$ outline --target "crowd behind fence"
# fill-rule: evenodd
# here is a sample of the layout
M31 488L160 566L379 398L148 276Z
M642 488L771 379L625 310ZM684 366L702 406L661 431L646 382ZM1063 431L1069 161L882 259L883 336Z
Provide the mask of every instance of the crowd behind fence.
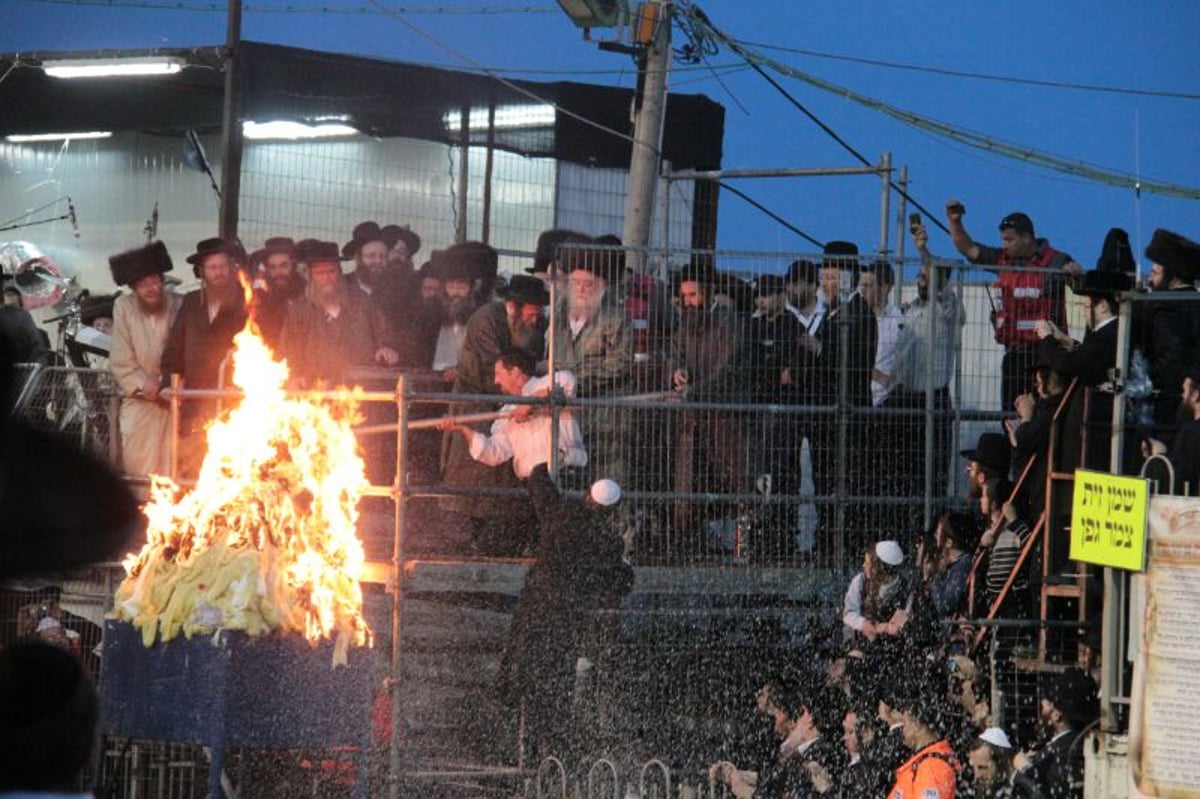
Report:
M851 568L867 542L926 529L940 508L962 502L966 482L959 451L971 449L981 432L997 429L1014 411L1001 396L1003 347L996 343L994 274L960 264L939 261L923 278L920 264L862 257L828 268L818 256L680 252L658 257L661 278L642 280L626 274L609 282L605 298L633 328L616 379L558 403L580 423L589 464L560 475L567 488L581 489L596 477L613 477L622 484L630 508L623 517L633 558L643 564L742 562ZM45 367L28 369L17 412L30 423L68 433L88 449L119 459L115 384L103 370ZM447 487L440 479L441 435L427 429L412 436L406 479L416 503L439 504L446 494L471 493L472 486ZM434 372L410 373L411 411L418 417L459 413L465 405ZM695 355L688 346L708 346L705 327L711 321L729 327L719 362L692 364L721 372L693 385L676 385L672 373ZM679 304L679 277L700 260L716 266L700 325L689 325ZM821 292L837 293L844 308L853 297L871 296L869 324L845 324L822 342L819 333L832 314ZM375 483L387 484L393 445L363 438L366 455L381 462ZM548 313L548 325L565 330L571 292L564 282L566 298ZM441 550L436 523L411 552ZM375 388L388 388L394 374L374 368L367 377ZM585 256L619 259L620 251L588 246ZM868 346L876 351L869 364L851 362ZM1078 316L1069 305L1075 337L1082 338ZM834 363L820 363L832 344L838 351ZM806 269L812 283L796 280ZM926 286L939 285L931 300Z
M615 314L630 324L629 346L618 363L619 380L593 385L571 397L553 391L545 400L452 393L442 373L425 370L407 375L400 415L417 423L462 413L463 404L495 408L501 401L545 405L552 417L575 417L590 455L585 467L555 463L563 486L581 492L597 477L618 477L628 501L616 520L635 565L735 568L812 567L794 574L798 581L849 575L876 540L898 539L906 546L949 506L967 505L966 449L1013 414L1005 389L1005 349L996 343L994 274L954 263L918 264L870 259L689 252L659 280L637 286L627 274L610 282ZM765 641L716 625L681 648L646 635L629 637L609 648L607 677L659 675L672 680L633 691L618 680L602 684L594 699L615 719L651 709L702 716L718 694L722 713L748 697L755 672L715 685L713 677L731 673L747 651L782 659L795 654L795 635L774 628ZM440 470L443 435L426 424L412 424L400 466L403 493L413 512L406 534L405 555L528 555L507 548L503 528L532 524L532 516L507 518L524 492L515 479L486 485L445 485ZM114 387L104 371L34 366L24 370L16 412L28 422L70 435L86 448L118 459ZM998 654L995 635L974 663L988 662L991 719L1019 735L1041 688L1017 664L1016 647ZM674 751L678 759L662 768L669 785L671 767L695 778L721 730L689 728L693 737L684 748L676 743L685 730L666 723L642 742L650 751ZM395 479L394 419L386 413L365 420L386 434L362 437L373 484L387 486ZM490 500L496 536L463 535L451 529L444 499ZM572 333L570 284L564 302L549 307L548 326ZM360 374L364 386L387 389L396 373L376 368ZM815 336L816 296L824 286L831 301L822 321L832 332ZM825 591L811 607L784 609L810 615L831 612L835 598ZM390 536L366 543L376 560L391 549ZM563 364L550 349L543 368L556 370ZM701 300L689 306L689 282L700 286ZM1064 660L1073 639L1054 637ZM1070 312L1074 337L1083 338L1078 313ZM770 613L746 606L746 615L760 621ZM838 316L859 302L857 321ZM644 289L643 306L623 302ZM1032 368L1017 377L1031 388ZM592 258L617 255L592 247ZM127 750L112 761L134 763ZM673 668L660 668L669 649ZM1116 378L1129 366L1113 362ZM686 627L687 609L675 615Z

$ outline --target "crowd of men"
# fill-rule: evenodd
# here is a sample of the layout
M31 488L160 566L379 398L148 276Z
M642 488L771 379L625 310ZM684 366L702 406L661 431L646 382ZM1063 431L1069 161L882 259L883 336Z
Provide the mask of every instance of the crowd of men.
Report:
M728 544L712 538L713 518L750 519L736 545L744 553L785 560L801 545L794 503L755 500L797 496L806 479L818 501L816 546L916 528L912 516L926 490L924 411L933 404L933 494L944 495L951 480L952 392L967 314L950 272L930 251L925 226L914 219L911 232L922 262L913 298L899 306L892 263L861 256L853 242L828 242L820 260L796 260L782 275L764 274L749 280L716 269L712 257L698 256L672 274L670 284L625 268L619 240L551 229L537 237L533 266L509 279L498 274L498 254L485 243L467 242L436 251L417 269L421 237L405 226L362 222L345 243L273 237L249 254L237 242L206 238L186 258L201 286L181 298L163 285L173 261L159 242L111 258L112 279L130 292L85 301L86 323L112 333L110 367L120 386L123 466L128 473L167 473L167 415L160 391L178 374L185 388L216 388L232 338L251 314L268 344L288 361L295 386L336 386L371 364L436 376L432 387L475 396L503 393L494 370L502 352L521 349L534 359L530 380L553 368L571 374L574 398L586 400L656 392L705 404L703 409L672 413L592 406L575 413L584 456L564 465L583 481L607 476L646 490L733 495L731 504L677 502L667 523L689 551ZM1074 381L1093 390L1082 422L1084 465L1105 469L1119 297L1133 288L1135 266L1124 231L1111 231L1096 269L1088 270L1035 234L1033 221L1018 211L1000 220L998 247L978 244L965 229L963 203L951 200L946 213L953 244L971 263L997 271L996 284L987 288L995 341L1004 348L998 410L1016 414L1004 425L1013 471L991 475L1022 483L1018 509L1027 522L1037 518L1046 467L1042 454L1061 393ZM1147 388L1133 398L1146 453L1167 456L1181 485L1200 486L1200 464L1179 413L1188 400L1200 328L1185 302L1139 302L1133 342ZM520 550L520 537L493 534L529 515L491 499L463 495L470 486L514 486L521 478L510 469L471 457L469 438L448 433L443 440L416 437L421 477L465 491L441 501L470 545L497 541L502 554ZM1197 244L1168 231L1157 231L1146 253L1152 265L1148 287L1158 296L1195 295ZM183 408L179 469L186 475L198 467L204 426L217 404L188 401ZM1078 344L1067 335L1066 287L1083 299L1088 329ZM498 403L475 399L440 410L455 416L497 410ZM17 307L0 318L21 341L34 339ZM236 277L241 270L255 286L249 305ZM492 425L478 421L471 429L487 435ZM1121 466L1139 467L1136 451Z
M1089 271L1036 235L1031 218L1017 211L999 221L1000 247L980 245L965 231L963 203L950 201L946 211L953 244L971 263L997 271L990 322L1004 352L999 407L1014 414L966 452L969 512L946 512L910 546L896 540L918 525L854 497L917 497L922 487L925 449L900 420L933 407L935 483L950 485L952 388L967 313L949 273L929 251L926 227L915 219L911 230L922 264L912 301L897 306L893 264L861 256L852 242L829 242L819 259L794 261L784 273L744 281L700 255L674 273L670 286L625 268L618 240L553 229L538 236L533 267L505 279L495 249L478 241L436 250L418 269L421 237L407 227L362 222L345 243L272 237L250 254L234 241L206 238L185 258L201 286L180 297L164 284L174 261L159 241L110 258L113 281L129 291L89 308L87 323L112 331L109 366L121 390L122 467L130 474L168 473L169 414L161 393L178 376L184 389L220 387L234 336L252 318L267 343L288 362L295 387L337 386L371 365L420 372L464 400L444 406L434 477L453 490L438 504L464 527L463 551L547 556L543 517L552 492L545 461L555 443L566 481L589 486L597 477L689 496L701 492L796 495L807 469L817 496L845 499L821 505L819 545L876 538L844 598L845 641L818 669L784 670L764 683L757 699L768 740L735 748L709 772L740 796L949 797L971 790L978 796L1080 797L1080 734L1096 716L1094 681L1086 672L1069 671L1040 685L1041 747L1024 730L998 727L985 701L987 675L969 656L973 641L949 633L961 617L1029 615L1034 584L1014 567L1045 503L1046 474L1078 467L1138 469L1144 457L1156 459L1179 488L1200 488L1200 314L1194 313L1200 244L1159 229L1146 249L1153 301L1136 304L1132 339L1145 386L1130 392L1138 437L1113 465L1109 445L1120 297L1135 288L1128 236L1112 230L1096 268ZM640 443L664 417L569 402L652 392L697 403L669 416L670 458L648 466ZM203 454L203 428L216 412L215 401L185 402L181 421L180 472L194 475ZM795 522L780 504L762 503L753 520L763 548L787 556L795 543ZM36 351L24 311L7 301L0 320L9 339ZM1052 422L1066 407L1074 383L1079 397L1057 447L1075 461L1049 463ZM1066 333L1066 287L1081 299L1088 330L1078 343ZM704 522L690 502L680 502L670 520L676 529L696 531ZM523 486L529 499L496 497L473 489ZM1048 537L1052 565L1067 566L1060 535ZM611 538L595 541L619 572ZM555 411L528 402L546 396L565 403ZM541 611L530 599L527 626ZM623 506L603 518L619 525Z

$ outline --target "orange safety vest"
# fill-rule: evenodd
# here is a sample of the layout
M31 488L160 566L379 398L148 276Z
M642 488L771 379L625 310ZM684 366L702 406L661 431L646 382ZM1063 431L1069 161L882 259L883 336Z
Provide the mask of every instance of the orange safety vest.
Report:
M961 767L948 741L942 739L920 750L895 771L896 779L887 799L954 799L956 779Z
M1004 271L993 286L999 291L999 302L992 312L995 341L1006 348L1034 345L1038 339L1035 328L1038 320L1048 320L1064 328L1065 300L1062 291L1047 291L1047 275L1036 271ZM1021 266L1049 268L1059 254L1048 242ZM1009 265L1007 257L1001 257L999 266Z

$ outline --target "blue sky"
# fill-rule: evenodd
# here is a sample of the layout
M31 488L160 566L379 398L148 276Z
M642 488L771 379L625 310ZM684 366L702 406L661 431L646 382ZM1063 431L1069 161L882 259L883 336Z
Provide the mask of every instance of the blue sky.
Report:
M1019 144L1120 171L1200 189L1200 48L1195 47L1200 4L1191 0L1128 2L800 2L796 0L711 0L700 5L725 32L798 69L913 112ZM322 50L467 68L463 55L507 74L533 79L573 79L630 87L635 79L630 60L588 44L552 0L440 0L433 2L382 0L246 0L244 38ZM1034 218L1038 231L1091 267L1109 226L1125 227L1139 252L1155 227L1168 227L1200 240L1200 200L1155 197L1047 171L909 128L886 116L792 78L775 76L793 96L871 160L891 150L895 164L908 164L913 196L939 213L949 196L966 202L968 227L980 241L995 241L997 221L1010 210L1025 210ZM0 7L0 52L218 44L224 39L225 12L219 0L170 0L173 9L152 8L169 0L6 0ZM725 168L851 166L854 159L751 70L712 73L692 68L672 73L673 90L706 94L726 106ZM819 240L850 239L871 250L878 240L879 186L869 177L742 181L735 185ZM807 251L811 245L728 193L721 198L719 246L730 249ZM843 58L891 62L929 69L989 74L1017 80L984 80L854 62ZM1136 90L1118 93L1028 85L1024 79ZM723 50L708 59L714 67L738 64L736 55ZM935 232L934 249L950 253L949 239ZM378 9L393 8L425 36ZM1193 98L1150 97L1146 91L1184 93ZM807 50L809 54L766 49L757 45Z

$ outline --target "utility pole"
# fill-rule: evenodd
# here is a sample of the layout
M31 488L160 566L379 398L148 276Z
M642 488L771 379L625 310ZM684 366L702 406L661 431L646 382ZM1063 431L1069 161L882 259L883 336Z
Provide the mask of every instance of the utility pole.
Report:
M221 199L219 227L219 235L228 240L236 240L238 236L240 177L243 141L240 116L240 38L242 11L242 0L229 0L224 66L224 90L222 144Z
M635 97L634 132L622 240L627 247L642 248L648 247L653 213L656 182L659 178L662 136L666 108L667 76L671 58L671 4L662 0L656 0L645 5L642 13L656 13L656 28L654 37L639 56L639 63L641 92ZM627 265L638 273L644 269L645 254L642 249L627 252Z

